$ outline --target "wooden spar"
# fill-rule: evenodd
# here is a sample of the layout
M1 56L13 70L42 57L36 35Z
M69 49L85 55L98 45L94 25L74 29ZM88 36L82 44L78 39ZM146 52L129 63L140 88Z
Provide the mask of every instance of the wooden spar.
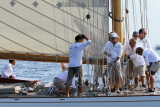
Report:
M123 11L122 4L122 0L112 0L112 14L113 20L112 18L113 31L118 34L119 37L120 35L120 40L119 40L123 45Z
M119 37L119 41L123 44L124 40L123 35L123 11L122 4L122 0L112 0L112 18L113 16L112 23L112 28L115 33L117 33L120 38ZM122 85L123 88L125 84L124 85L125 81L125 77L123 75L123 78L120 84ZM124 68L123 66L123 70L124 72Z
M28 61L32 61L47 62L51 62L64 63L68 63L69 61L69 57L67 56L49 55L37 54L21 53L5 52L0 52L0 59L12 59L19 60ZM97 64L97 60L98 59L88 58L86 61L86 58L83 58L83 64ZM106 64L106 60L105 62L104 59L102 59L98 60L100 62L98 63L102 65Z

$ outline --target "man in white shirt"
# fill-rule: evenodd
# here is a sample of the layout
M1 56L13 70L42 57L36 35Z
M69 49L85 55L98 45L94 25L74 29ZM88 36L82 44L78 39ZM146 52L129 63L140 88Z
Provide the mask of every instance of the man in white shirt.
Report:
M142 88L145 88L145 61L142 55L140 54L141 55L135 54L134 54L130 56L130 58L133 62L134 66L133 75L135 79L135 83L134 87L136 88L138 86L139 80L139 76L141 78L142 86Z
M2 75L1 76L2 78L6 78L15 79L15 78L12 74L13 70L13 66L17 63L16 62L15 60L9 60L9 63L4 66L2 70Z
M152 49L150 41L146 36L146 34L147 34L145 29L143 28L139 30L139 39L138 37L137 42L140 46L138 47L141 47L146 50L148 49Z
M150 49L148 50L152 49L150 41L146 36L146 34L147 34L145 29L143 28L139 30L139 37L137 41L138 47L141 47L145 50L147 50ZM145 74L146 73L147 85L149 82L149 73L147 67L146 69L146 70Z
M122 44L119 42L118 41L119 36L115 33L112 33L111 36L111 38L112 36L111 41L107 42L105 45L104 50L104 54L107 55L107 73L106 73L109 79L109 90L111 90L112 81L112 77L115 72L116 80L116 89L117 93L120 93L119 88L119 82L121 78L122 80L122 74L121 67L120 58L122 57L123 47L122 49Z
M63 71L57 75L54 79L54 81L53 81L55 86L59 89L59 93L65 93L66 91L66 86L68 75L68 71L66 70L67 71ZM76 89L74 88L76 88L75 83L75 75L72 80L72 86L71 84L72 88Z
M155 90L154 91L155 85L155 81L154 77L155 73L159 70L160 66L160 58L158 54L153 50L152 49L150 50L144 50L141 48L136 48L140 51L138 52L143 55L146 63L146 65L148 69L150 76L150 82L148 84L149 92L154 92Z
M83 49L88 46L91 42L91 40L89 40L86 36L82 34L83 35L77 35L75 38L75 40L76 42L70 46L69 51L69 69L67 83L67 90L66 88L67 93L67 97L69 97L69 89L73 78L76 74L80 73L81 69L82 63ZM83 89L82 85L80 88L80 93L82 96ZM88 40L86 41L88 42L84 42L84 39Z
M130 39L129 42L130 43L126 46L125 51L125 55L128 59L128 56L130 56L134 54L136 54L137 45L136 44L136 40L134 39ZM130 84L130 80L132 79L133 75L133 71L134 67L133 62L132 60L128 60L128 62L126 68L126 72L125 73L127 77L127 85L129 88Z

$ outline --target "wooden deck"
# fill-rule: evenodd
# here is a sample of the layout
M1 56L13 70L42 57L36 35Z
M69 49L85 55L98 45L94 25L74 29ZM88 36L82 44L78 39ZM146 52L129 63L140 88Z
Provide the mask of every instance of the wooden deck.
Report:
M112 92L110 96L106 96L106 93L102 92L94 92L94 94L92 93L90 93L90 96L87 96L84 92L83 96L80 97L118 97L116 96L122 97L120 96L124 97L123 96L127 97L128 95L128 97L135 96L160 96L160 89L155 89L157 90L153 93L154 92L150 93L146 91L148 90L131 90L133 91L129 90L125 90L121 91L121 94L117 94L116 92ZM49 96L44 94L39 94L36 92L29 92L25 95L17 94L2 94L1 93L0 98L65 98L66 96L61 94L57 95L59 94L54 94ZM70 96L71 98L74 97L78 97L79 99L79 96Z

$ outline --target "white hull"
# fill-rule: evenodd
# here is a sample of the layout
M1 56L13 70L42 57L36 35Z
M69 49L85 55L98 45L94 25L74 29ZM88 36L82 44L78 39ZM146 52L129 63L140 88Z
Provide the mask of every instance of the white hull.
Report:
M81 98L0 98L0 107L34 107L32 106L37 107L35 106L40 107L74 107L98 107L98 106L102 107L106 106L105 107L141 107L159 107L160 105L160 96L132 96L128 97L99 97Z

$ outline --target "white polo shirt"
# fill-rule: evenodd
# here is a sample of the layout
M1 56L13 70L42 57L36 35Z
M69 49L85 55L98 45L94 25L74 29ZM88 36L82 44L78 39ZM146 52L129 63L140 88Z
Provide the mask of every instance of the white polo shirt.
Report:
M11 64L9 63L7 64L3 67L2 72L1 70L2 76L0 77L5 78L9 78L10 75L11 77L13 70L13 68Z
M126 46L125 51L125 55L126 53L129 57L130 56L134 54L136 54L136 49L138 48L136 44L135 47L131 48L131 45L130 47L129 42Z
M91 40L86 41L88 42L80 43L75 43L70 46L69 51L69 67L78 67L82 65L82 59L83 53L83 49L88 46L91 42Z
M159 56L153 49L149 50L145 50L143 51L143 55L145 59L146 65L149 66L151 62L152 63L160 61L160 57Z
M110 41L106 43L104 49L103 50L105 53L106 51L108 55L107 58L108 63L112 63L111 62L116 60L117 57L121 58L122 56L123 51L122 44L119 42L114 45L112 45L114 44ZM117 61L120 62L120 59Z
M146 50L148 49L152 49L151 44L149 39L145 37L145 38L142 39L142 41L139 37L137 40L137 46L140 47L141 47Z
M143 56L136 54L134 54L130 56L131 60L133 61L134 67L135 68L139 67L140 66L145 65L145 61Z
M68 75L68 71L64 71L60 73L55 77L61 80L66 84L67 82ZM72 80L72 88L76 88L75 83L75 75Z

